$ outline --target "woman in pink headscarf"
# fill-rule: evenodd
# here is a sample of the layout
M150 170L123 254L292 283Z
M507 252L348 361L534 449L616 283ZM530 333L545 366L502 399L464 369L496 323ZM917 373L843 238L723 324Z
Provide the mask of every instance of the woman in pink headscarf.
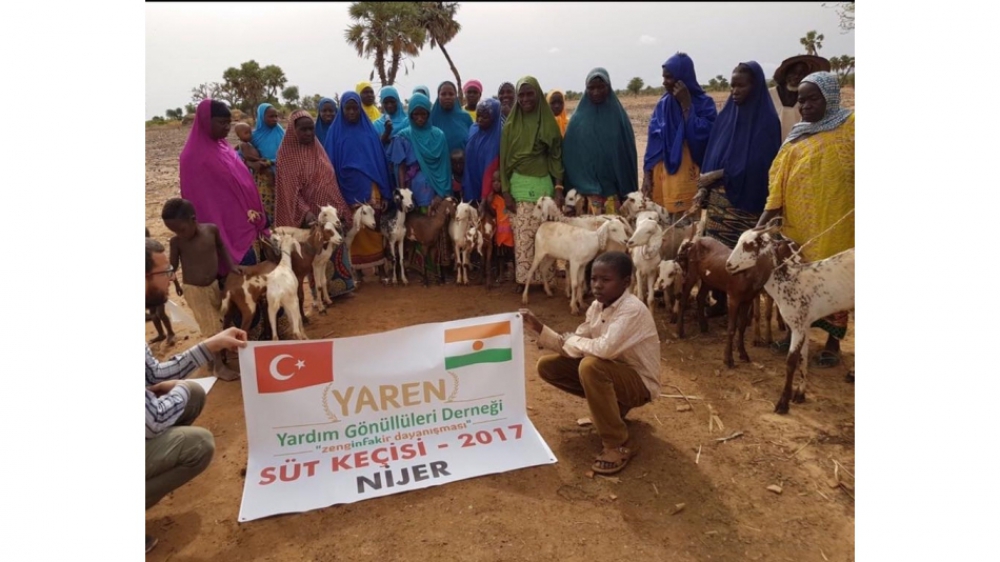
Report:
M477 114L476 110L482 95L483 87L480 81L476 80L470 80L465 83L463 91L465 95L465 110L471 117L473 122L475 123L477 119Z
M256 240L269 235L263 205L251 172L226 140L230 130L231 116L229 109L222 102L206 99L198 105L194 124L180 156L180 185L181 197L192 202L199 222L215 224L218 228L224 245L231 257L241 265L251 265L258 262L258 255L254 248ZM227 275L228 269L224 261L219 259L219 277Z

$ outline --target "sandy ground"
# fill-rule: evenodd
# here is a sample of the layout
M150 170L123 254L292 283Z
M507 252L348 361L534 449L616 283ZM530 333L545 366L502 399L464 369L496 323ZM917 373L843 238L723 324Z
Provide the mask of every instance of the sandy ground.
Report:
M240 383L216 382L198 424L213 432L218 450L208 470L146 512L146 530L161 540L146 560L359 560L377 558L397 560L729 560L848 561L854 559L854 387L843 379L854 364L853 318L844 347L844 365L831 369L812 369L807 403L794 405L788 417L772 413L783 379L783 357L765 348L748 347L753 361L728 370L722 363L725 331L724 319L711 320L709 332L678 341L661 308L655 312L661 339L663 393L698 396L692 411L677 411L685 401L663 397L630 414L630 431L641 452L616 479L585 475L601 444L592 429L577 427L576 420L589 414L583 401L542 383L534 368L539 353L532 339L525 339L528 414L559 460L557 464L484 477L368 501L240 524L236 522L242 491L247 448ZM326 317L308 312L313 321L306 331L311 338L363 335L414 324L444 321L517 310L521 303L509 284L488 293L482 286L385 287L366 282L352 299L339 299ZM166 127L147 131L146 223L154 237L166 243L169 234L158 217L164 200L178 195L177 159L189 130ZM580 319L569 315L565 297L548 298L536 289L530 306L541 319L559 330L574 329ZM639 135L639 152L644 151L644 128L655 98L638 98L625 101ZM179 341L172 347L152 346L161 359L189 347L201 339L197 331L176 325ZM831 487L835 460L845 467L839 473L847 488ZM709 432L709 408L713 409L726 427ZM825 335L814 329L811 349L821 348ZM744 436L724 443L714 441L738 431ZM146 323L147 340L156 335L151 323ZM772 484L783 487L780 495L767 490ZM184 308L183 298L170 297ZM686 508L673 515L680 502Z

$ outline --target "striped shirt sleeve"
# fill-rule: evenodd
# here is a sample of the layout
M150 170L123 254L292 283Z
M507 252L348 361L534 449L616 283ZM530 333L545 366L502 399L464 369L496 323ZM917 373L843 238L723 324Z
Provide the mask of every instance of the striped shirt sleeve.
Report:
M149 390L145 389L146 399L146 409L145 418L147 439L155 437L176 423L183 413L189 399L189 392L185 385L179 383L168 394L158 397ZM146 381L147 387L163 381L184 378L199 367L207 363L212 357L203 343L197 345L167 361L158 362L147 345L146 350Z
M154 357L148 345L146 347L146 385L150 386L163 381L177 379L182 379L199 367L204 365L210 361L212 357L204 343L201 343L166 361L160 362Z
M189 399L189 392L185 384L177 384L170 392L163 396L158 398L150 390L146 389L146 412L145 416L146 426L146 440L155 437L176 423L183 413Z

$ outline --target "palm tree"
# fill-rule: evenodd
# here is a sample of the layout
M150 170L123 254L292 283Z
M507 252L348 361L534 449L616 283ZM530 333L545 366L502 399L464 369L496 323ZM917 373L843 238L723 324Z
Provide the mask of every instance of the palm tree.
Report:
M459 101L464 106L464 97L462 83L459 73L445 47L457 34L461 30L461 26L455 19L458 8L458 2L419 2L419 28L427 30L427 36L431 49L439 48L444 55L456 79Z
M353 2L349 9L349 15L354 22L345 32L345 38L350 45L354 46L360 56L374 59L374 71L378 73L381 85L393 85L403 56L416 56L426 39L426 31L417 25L417 12L414 2Z
M833 57L830 59L831 69L837 75L840 85L843 86L847 84L849 76L854 72L855 64L855 58L847 55L844 55L840 57Z
M806 49L806 55L818 55L818 50L822 48L822 42L825 38L823 34L817 34L815 30L807 32L806 37L800 38L800 42Z

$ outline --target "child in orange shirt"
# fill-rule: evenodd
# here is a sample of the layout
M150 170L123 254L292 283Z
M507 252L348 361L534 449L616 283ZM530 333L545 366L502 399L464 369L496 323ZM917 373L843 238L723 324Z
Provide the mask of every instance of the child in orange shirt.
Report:
M497 229L494 238L495 258L499 259L501 264L509 264L510 268L502 274L502 278L506 280L513 275L514 267L514 237L510 219L502 193L499 171L494 171L492 178L492 190L487 199L487 211L496 218Z

